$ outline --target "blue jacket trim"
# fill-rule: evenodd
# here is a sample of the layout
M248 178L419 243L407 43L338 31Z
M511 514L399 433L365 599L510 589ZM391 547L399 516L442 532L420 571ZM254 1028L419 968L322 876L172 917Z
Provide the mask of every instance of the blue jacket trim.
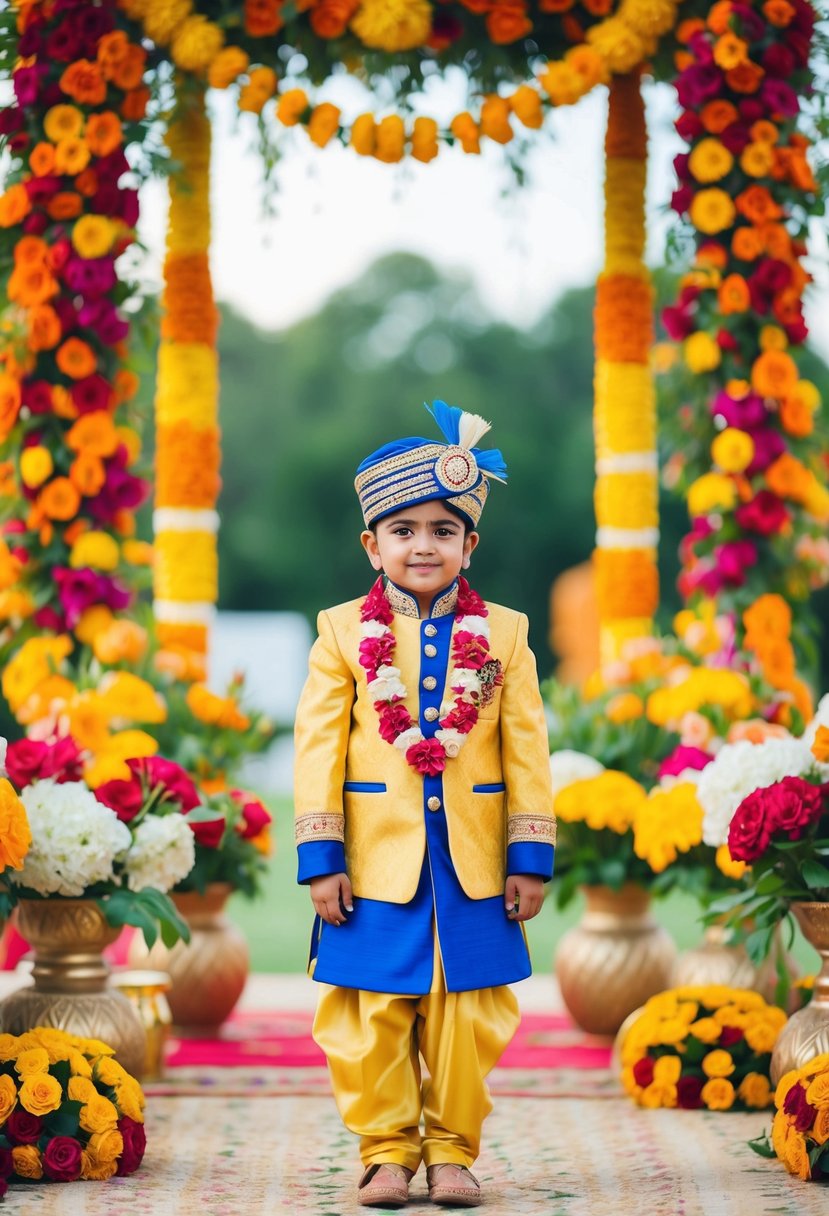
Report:
M332 840L321 841L309 841L298 845L298 884L306 884L316 878L346 871L345 855L343 842Z
M354 781L345 781L342 789L346 792L377 793L386 793L387 787L385 783Z
M545 843L523 842L516 842L508 845L507 852L507 871L508 875L529 874L538 876L546 881L552 878L554 866L554 858L555 850L553 845Z
M502 781L501 783L480 784L472 786L472 793L488 793L505 792L505 785Z

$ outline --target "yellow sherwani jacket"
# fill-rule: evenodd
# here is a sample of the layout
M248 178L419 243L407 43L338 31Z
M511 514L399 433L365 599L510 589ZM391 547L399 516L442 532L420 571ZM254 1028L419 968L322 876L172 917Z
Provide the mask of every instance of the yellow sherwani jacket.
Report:
M356 896L398 904L409 903L418 887L426 848L426 813L424 780L407 762L404 753L380 737L378 715L368 693L365 671L359 663L361 597L320 613L317 639L310 656L310 673L297 710L295 780L296 837L301 857L303 844L327 841L344 846L344 864ZM455 758L448 759L442 777L442 793L452 865L465 894L475 901L501 895L508 871L551 873L555 834L546 725L534 659L527 642L527 617L508 608L488 603L491 658L501 660L503 679ZM397 612L392 626L397 642L394 662L407 689L407 707L421 727L423 621ZM549 868L524 865L520 859L549 853ZM354 790L351 785L374 784L374 793ZM527 853L521 845L548 846Z

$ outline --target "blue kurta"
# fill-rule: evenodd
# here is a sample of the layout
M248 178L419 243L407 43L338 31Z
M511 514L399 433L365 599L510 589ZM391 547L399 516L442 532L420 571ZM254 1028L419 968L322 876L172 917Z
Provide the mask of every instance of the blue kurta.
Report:
M426 831L426 852L415 897L406 905L357 897L344 925L334 926L315 919L311 957L316 958L313 979L342 987L418 996L429 992L433 976L435 931L448 992L470 990L516 982L532 974L522 924L507 917L503 895L474 901L460 886L450 855L441 775L423 777L423 809ZM427 739L439 728L439 719L427 720L426 709L439 710L448 669L454 613L421 619L421 664L419 686L419 727ZM344 846L338 841L329 840L299 844L299 883L346 870ZM552 874L553 848L546 843L520 842L507 846L507 874L534 874L548 880ZM367 793L386 791L385 783L346 783L345 788ZM503 785L473 786L473 796L505 789ZM434 676L434 688L424 688L424 678ZM434 598L433 607L446 597L445 589ZM429 810L429 799L440 802L437 810ZM429 644L437 651L433 656L424 651Z

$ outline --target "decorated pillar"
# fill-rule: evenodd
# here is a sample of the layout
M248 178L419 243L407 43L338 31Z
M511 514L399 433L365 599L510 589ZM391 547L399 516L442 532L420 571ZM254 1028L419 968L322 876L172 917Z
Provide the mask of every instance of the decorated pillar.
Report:
M218 595L217 533L219 521L215 506L219 491L218 362L216 344L218 320L209 267L210 225L209 189L211 136L203 86L191 81L165 137L175 167L169 179L170 204L164 270L163 312L156 393L155 550L154 609L160 641L168 649L180 650L192 658L192 675L199 675L209 644L209 631Z
M597 528L594 560L600 627L601 660L615 659L625 639L650 634L658 599L657 551L658 539L658 505L655 396L649 361L653 338L652 289L648 270L644 262L647 138L639 71L611 77L606 141L605 220L605 259L597 284L595 316L596 357L594 423L596 458L596 481L594 499Z

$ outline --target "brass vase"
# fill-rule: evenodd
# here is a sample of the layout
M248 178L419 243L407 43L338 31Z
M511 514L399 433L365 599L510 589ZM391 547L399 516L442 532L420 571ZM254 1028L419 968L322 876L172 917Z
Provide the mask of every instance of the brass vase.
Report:
M700 945L682 953L677 960L673 980L673 986L725 985L729 987L750 989L759 993L767 1002L774 1003L778 982L777 966L781 962L792 982L798 975L797 965L785 950L780 933L775 934L769 956L759 967L755 967L742 944L733 944L728 941L727 931L723 925L715 924L706 928ZM796 1002L796 994L789 999Z
M133 1006L124 995L110 986L110 969L101 952L119 936L120 928L109 925L96 901L89 899L21 899L17 909L19 930L33 949L32 983L0 1001L0 1032L20 1034L37 1026L54 1027L82 1037L99 1039L114 1048L117 1060L132 1076L142 1077L145 1053L145 1031Z
M249 951L243 934L225 917L224 908L233 890L228 883L209 884L204 895L197 892L171 893L175 906L192 931L189 945L180 940L170 951L158 941L148 953L142 938L135 938L128 953L131 966L168 972L171 982L167 997L176 1030L204 1035L219 1027L229 1016L242 994L249 971Z
M802 1067L817 1055L829 1052L829 902L804 902L792 904L791 908L806 939L816 950L821 957L821 968L816 978L812 998L808 1005L792 1015L780 1034L772 1054L771 1065L771 1080L775 1085L786 1072Z
M564 1004L576 1023L591 1034L614 1035L629 1014L641 1006L647 999L671 985L676 953L674 942L650 915L650 893L636 884L627 883L617 892L606 886L585 887L586 909L579 925L568 931L560 941L556 955L555 968Z

